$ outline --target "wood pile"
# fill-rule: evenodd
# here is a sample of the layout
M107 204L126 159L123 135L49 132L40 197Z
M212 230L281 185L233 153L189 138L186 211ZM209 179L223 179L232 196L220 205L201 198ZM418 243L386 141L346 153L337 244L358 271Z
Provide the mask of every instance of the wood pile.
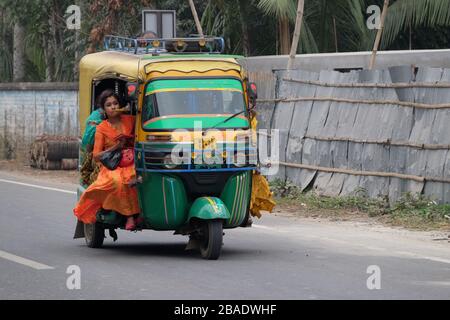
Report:
M44 170L74 170L78 169L79 147L79 140L75 137L42 135L38 137L32 144L30 148L30 163L31 167Z

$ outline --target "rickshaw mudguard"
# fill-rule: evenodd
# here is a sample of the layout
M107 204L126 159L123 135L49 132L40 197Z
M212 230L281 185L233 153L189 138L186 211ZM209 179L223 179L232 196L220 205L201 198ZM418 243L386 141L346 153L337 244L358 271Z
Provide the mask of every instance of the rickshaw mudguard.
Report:
M83 238L85 237L84 228L84 223L79 220L77 220L77 223L74 235L74 239L78 239ZM78 202L82 194L85 190L85 188L81 186L78 186L77 191L77 200Z
M74 238L75 239L85 238L84 227L84 223L78 220L77 223L75 231Z
M191 219L195 218L203 220L217 220L215 219L228 220L231 216L229 210L221 199L214 197L202 197L196 199L192 205L189 212L188 217L188 221L191 221Z

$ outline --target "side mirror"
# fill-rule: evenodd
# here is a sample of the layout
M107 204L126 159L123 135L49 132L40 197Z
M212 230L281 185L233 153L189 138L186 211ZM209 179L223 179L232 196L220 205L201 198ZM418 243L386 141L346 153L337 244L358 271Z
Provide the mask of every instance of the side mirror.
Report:
M248 87L249 103L253 106L257 105L256 104L257 96L257 87L255 83L250 83L249 82Z
M127 95L129 99L137 99L137 92L138 84L136 83L127 83Z
M138 90L138 83L133 83L129 82L131 83L127 83L127 96L125 100L126 103L130 105L130 114L135 115L137 114L137 110Z

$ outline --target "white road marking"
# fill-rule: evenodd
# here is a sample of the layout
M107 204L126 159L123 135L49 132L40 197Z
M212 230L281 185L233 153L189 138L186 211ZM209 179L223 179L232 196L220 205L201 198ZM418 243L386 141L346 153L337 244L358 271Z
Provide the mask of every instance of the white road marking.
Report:
M418 254L413 253L404 251L395 251L397 254L410 256L414 258L420 259L431 260L429 261L439 262L443 263L450 264L450 260L438 257L429 256L425 256Z
M349 246L353 245L353 244L347 241L343 240L336 239L334 238L324 237L320 237L321 240L323 240L336 243L339 244L347 246Z
M13 184L29 187L31 187L46 190L53 191L70 194L77 194L77 192L73 191L65 190L63 189L53 188L42 186L31 184L14 181L2 179L0 179L0 182L8 183Z
M367 249L374 251L388 251L387 249L378 247L370 246L363 246Z
M10 261L30 267L37 270L51 270L55 268L44 264L39 263L32 260L31 260L17 256L4 251L0 250L0 258L3 258Z
M450 281L415 281L411 283L417 285L439 286L440 287L443 286L450 287Z
M275 228L269 227L266 226L253 224L252 227L255 228L260 229L271 230L275 230Z

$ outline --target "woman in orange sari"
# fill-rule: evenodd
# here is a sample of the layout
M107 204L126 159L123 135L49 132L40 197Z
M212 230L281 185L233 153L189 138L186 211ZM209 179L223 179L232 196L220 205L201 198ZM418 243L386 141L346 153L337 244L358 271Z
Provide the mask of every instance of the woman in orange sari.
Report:
M92 224L96 222L96 214L100 209L111 210L127 217L126 230L134 230L136 226L135 216L140 212L136 188L131 187L135 182L135 170L134 163L129 163L122 166L122 161L120 166L113 170L110 170L99 163L101 167L98 177L95 182L86 189L73 211L76 217L85 224ZM133 146L135 118L134 116L124 115L119 111L120 107L118 96L111 90L105 90L99 98L100 106L104 109L107 119L97 126L96 130L93 154L94 159L99 162L103 154L111 151L124 150L124 148Z

